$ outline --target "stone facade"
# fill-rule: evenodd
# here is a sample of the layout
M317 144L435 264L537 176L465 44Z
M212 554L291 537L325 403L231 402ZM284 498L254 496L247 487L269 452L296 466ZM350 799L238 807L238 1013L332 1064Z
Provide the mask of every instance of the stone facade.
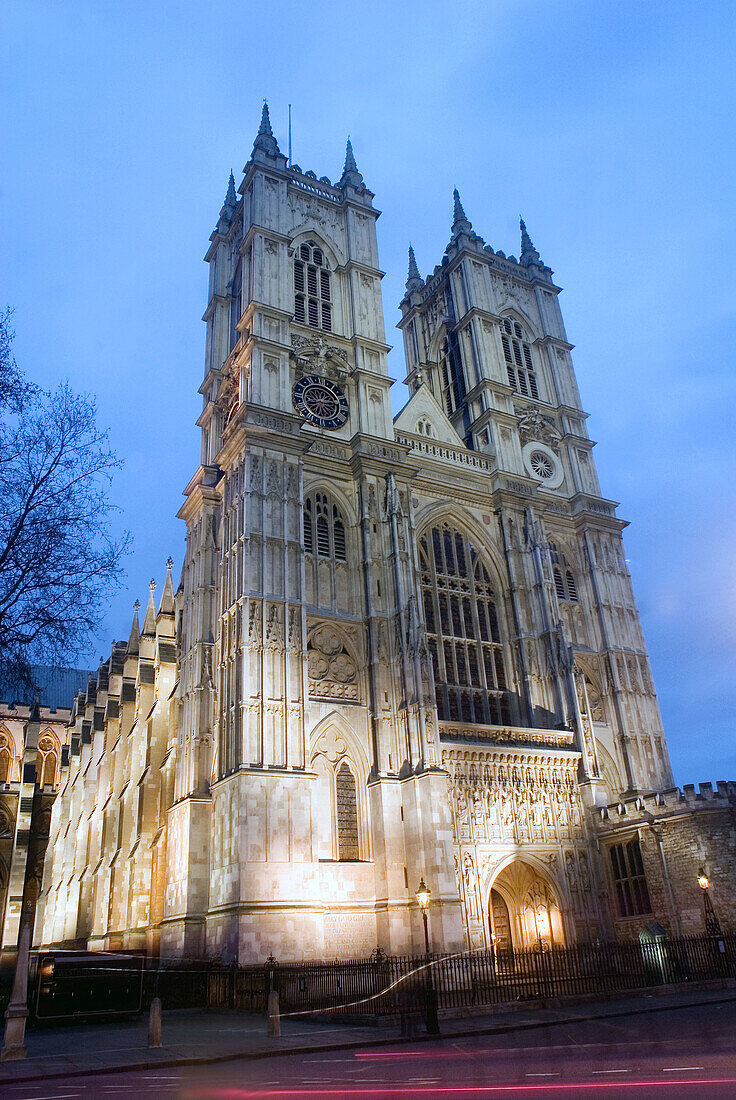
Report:
M87 670L56 669L34 666L31 671L38 684L37 690L23 685L3 685L0 692L0 752L0 947L4 950L14 947L18 939L20 916L23 905L35 906L41 887L44 860L49 834L51 810L69 761L69 708L60 705L60 700L88 677Z
M151 596L143 628L118 646L73 712L70 762L54 815L39 934L43 942L147 947L167 955L210 955L232 960L350 957L424 949L415 891L422 877L431 889L430 935L436 950L567 942L611 936L619 925L600 851L615 833L608 805L673 787L669 760L614 502L601 496L554 282L523 227L520 260L495 251L474 232L456 194L451 238L442 261L424 281L412 256L401 312L410 399L395 419L391 415L373 199L349 149L339 182L290 166L277 147L266 110L238 192L232 178L207 254L210 276L199 466L185 491L186 555L177 593L169 572L158 612Z

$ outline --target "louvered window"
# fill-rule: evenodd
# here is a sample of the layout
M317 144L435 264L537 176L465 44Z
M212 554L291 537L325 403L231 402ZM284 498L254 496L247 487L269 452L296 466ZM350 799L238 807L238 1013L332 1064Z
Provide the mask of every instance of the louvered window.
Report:
M305 504L303 515L303 539L305 552L309 554L313 553L313 531L312 500L308 499Z
M518 392L527 397L538 399L539 395L535 369L530 345L526 340L524 331L520 323L508 318L504 318L501 338L509 385Z
M294 261L294 319L299 323L327 331L332 331L331 275L327 267L322 250L313 240L301 245Z
M578 593L574 573L565 555L560 551L555 543L550 542L549 547L551 559L553 566L553 579L557 598L562 601L578 602Z
M489 573L475 547L467 536L447 525L429 531L419 541L422 593L428 643L433 668L439 716L445 721L500 725L511 722L510 704L495 592Z
M449 339L445 339L441 347L439 362L444 403L447 414L452 415L463 403L465 396L465 388L463 372L459 349L456 343L452 347Z
M303 533L304 549L307 554L312 554L316 551L318 557L332 558L337 561L347 561L346 530L342 515L336 505L332 504L326 494L318 492L305 501L303 513Z

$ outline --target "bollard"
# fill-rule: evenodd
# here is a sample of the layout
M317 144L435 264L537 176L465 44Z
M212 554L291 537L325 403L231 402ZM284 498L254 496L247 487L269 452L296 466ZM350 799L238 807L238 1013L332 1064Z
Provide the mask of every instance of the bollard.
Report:
M428 1034L435 1035L440 1035L440 1030L438 1016L438 996L437 991L433 985L427 989L426 1004L426 1030Z
M278 991L270 990L268 997L268 1034L272 1037L279 1038L281 1034L280 1019L279 996Z
M149 1015L148 1048L161 1048L162 1044L162 1027L161 1004L160 998L156 997L151 1002Z

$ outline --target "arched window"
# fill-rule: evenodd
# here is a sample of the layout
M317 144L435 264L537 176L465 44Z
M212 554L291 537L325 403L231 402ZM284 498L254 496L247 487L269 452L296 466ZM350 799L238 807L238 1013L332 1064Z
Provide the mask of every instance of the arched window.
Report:
M502 643L496 606L496 594L489 574L477 550L467 536L447 525L429 531L419 541L423 605L436 689L438 711L441 720L485 724L510 724L511 717Z
M55 740L52 736L46 734L39 737L37 761L37 773L41 786L55 786L58 758Z
M356 861L367 858L367 828L361 818L366 809L358 778L360 772L346 752L346 745L338 733L331 728L320 737L311 763L316 776L314 791L313 816L315 827L315 844L319 859L329 861Z
M344 520L337 506L331 502L325 493L317 492L305 500L303 516L303 531L304 549L307 554L316 554L320 557L333 558L339 561L346 561L346 537Z
M4 732L0 732L0 783L5 784L10 782L11 769L13 754L12 747L12 743L8 734Z
M509 384L513 389L527 397L538 399L539 395L531 348L521 324L511 318L504 318L501 337Z
M305 574L307 603L313 606L332 610L354 612L355 586L349 583L351 566L348 560L348 529L342 512L328 493L315 490L306 497L303 509L303 544L305 552Z
M574 573L565 555L560 551L555 543L550 542L549 546L552 563L554 584L557 598L562 601L578 602L578 593Z
M331 278L322 249L315 242L310 240L299 247L294 260L294 291L295 295L294 318L296 322L327 331L332 331L332 313Z
M456 338L445 338L441 346L439 360L442 394L447 415L452 415L463 403L465 396L465 388L462 364Z
M355 778L347 763L344 759L336 775L336 812L338 847L338 858L342 861L359 860L359 843L357 797L356 783Z

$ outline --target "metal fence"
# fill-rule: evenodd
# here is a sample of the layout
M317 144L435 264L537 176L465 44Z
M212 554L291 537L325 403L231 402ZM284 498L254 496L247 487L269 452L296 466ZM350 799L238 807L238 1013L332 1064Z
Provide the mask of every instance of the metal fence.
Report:
M258 967L210 969L207 980L207 1005L253 1012L265 1012L269 987L279 991L281 1012L293 1014L331 1013L346 1016L391 1016L424 1009L430 989L440 1009L461 1009L513 1002L627 991L686 982L736 978L736 936L657 939L646 942L611 942L505 952L481 951L450 955L388 957L379 952L364 960L279 965L275 960Z
M480 1008L499 1004L619 992L714 979L736 979L736 935L721 935L670 939L663 937L642 942L611 942L519 951L472 951L453 955L387 956L378 950L369 959L320 963L280 963L272 958L260 965L243 967L205 960L169 961L107 953L48 953L33 960L28 1001L37 1022L118 1015L148 1006L154 996L160 997L164 1008L225 1008L254 1013L266 1013L269 989L278 990L282 1014L331 1014L345 1018L398 1017L425 1011L430 1001L441 1010ZM130 964L136 963L137 984L133 990Z

